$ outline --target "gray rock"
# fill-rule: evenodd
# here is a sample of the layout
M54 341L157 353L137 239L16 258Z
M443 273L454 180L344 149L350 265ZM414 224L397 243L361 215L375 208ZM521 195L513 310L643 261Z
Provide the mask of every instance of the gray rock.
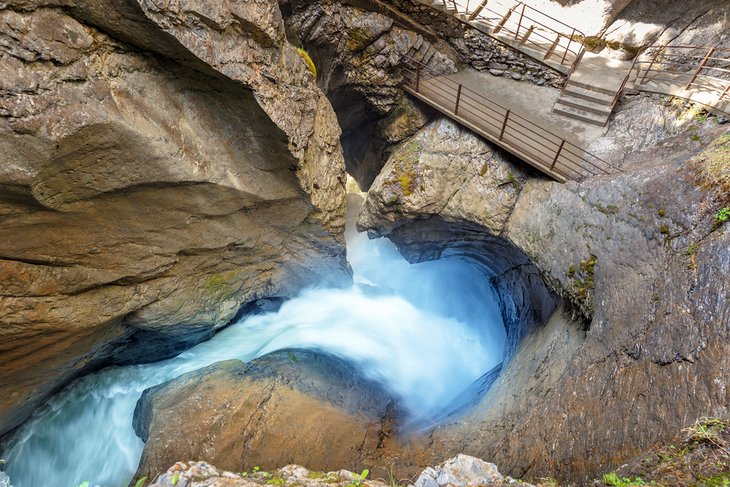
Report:
M420 475L415 483L415 487L461 487L497 484L501 485L514 482L511 478L505 478L498 470L497 466L477 458L462 454L460 454L438 466L426 468ZM532 487L531 484L520 482L524 487Z

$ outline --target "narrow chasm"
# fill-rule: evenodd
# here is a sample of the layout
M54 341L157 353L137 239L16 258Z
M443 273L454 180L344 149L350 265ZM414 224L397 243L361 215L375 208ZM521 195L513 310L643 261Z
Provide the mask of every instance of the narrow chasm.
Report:
M348 288L312 287L273 311L251 313L208 340L169 360L148 364L109 367L76 381L42 407L5 442L2 455L8 461L8 473L17 487L40 485L50 475L66 480L89 479L102 486L132 481L145 446L138 435L150 441L149 420L140 417L138 401L144 390L219 362L233 359L248 362L284 349L293 363L308 355L301 350L312 350L344 360L377 389L383 388L395 410L397 435L420 435L478 403L511 356L526 330L542 323L556 306L555 297L549 293L529 261L513 247L476 229L456 228L442 222L429 221L420 231L427 230L434 243L420 242L419 264L408 264L390 241L382 238L373 240L355 228L355 220L364 200L360 194L350 193L347 202L347 250L355 284ZM443 231L452 236L443 249L438 249ZM145 473L155 473L166 465L149 465Z

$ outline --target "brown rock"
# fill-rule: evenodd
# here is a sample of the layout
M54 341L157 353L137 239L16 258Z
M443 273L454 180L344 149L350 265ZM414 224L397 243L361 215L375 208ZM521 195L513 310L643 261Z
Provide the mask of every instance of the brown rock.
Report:
M221 2L214 4L159 4L129 0L109 2L78 1L73 9L55 8L64 2L21 2L17 9L0 9L0 311L0 434L18 425L48 394L80 374L106 363L161 359L203 339L231 320L243 304L267 296L289 296L315 281L346 282L349 278L344 257L344 167L335 115L298 53L284 38L284 27L276 2Z
M365 457L381 442L382 423L392 400L378 383L362 377L356 368L340 359L325 353L303 350L283 350L262 357L247 364L234 360L218 363L145 391L135 409L134 429L146 442L137 476L147 475L151 478L164 472L170 464L181 458L203 460L233 471L251 470L255 465L267 471L283 464L295 463L317 470L332 470L342 468L361 471Z

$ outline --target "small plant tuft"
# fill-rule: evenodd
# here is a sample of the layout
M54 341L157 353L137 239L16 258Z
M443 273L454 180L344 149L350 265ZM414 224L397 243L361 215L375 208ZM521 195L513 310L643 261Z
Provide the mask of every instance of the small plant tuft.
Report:
M730 217L730 207L724 207L718 211L715 216L715 223L713 229L716 229L723 225Z
M306 50L301 47L297 47L297 51L303 59L307 66L316 79L317 74L317 70L315 65L312 59Z
M348 485L348 487L360 487L365 480L369 474L369 470L368 469L364 469L358 476L358 474L354 474L354 478Z
M147 481L148 479L148 477L147 476L143 476L136 481L135 486L136 487L143 487Z

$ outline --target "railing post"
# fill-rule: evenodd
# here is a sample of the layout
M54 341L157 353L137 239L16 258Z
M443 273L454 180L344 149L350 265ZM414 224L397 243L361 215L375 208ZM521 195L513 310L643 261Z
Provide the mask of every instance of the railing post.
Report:
M718 99L720 102L730 91L730 82Z
M565 61L575 34L575 28L573 28L569 41L565 49L565 51L560 64L563 65Z
M551 172L553 170L559 157L564 146L566 142L566 140L562 138L562 141L557 152L550 168Z
M499 137L499 140L502 141L505 132L509 117L510 113L510 110L508 109L505 116L501 130Z
M461 82L458 86L455 105L454 115L458 115L458 111L461 93L462 91L462 85Z
M420 65L417 66L416 77L416 81L415 86L416 92L419 92L420 77L420 73L421 69Z
M657 51L648 67L645 71L641 81L640 80L640 84L644 84L646 82L646 78L654 64L655 64L661 54L665 49L668 46L666 45Z
M477 7L472 14L468 17L468 21L470 22L477 18L478 16L481 12L483 8L487 5L488 1L489 0L483 0Z
M521 25L524 15L524 13L526 5L522 2L522 8L517 28L515 34L515 42L518 38L521 27Z
M689 89L691 85L696 79L714 52L716 47L711 47L703 60L691 79L685 87L685 90Z

